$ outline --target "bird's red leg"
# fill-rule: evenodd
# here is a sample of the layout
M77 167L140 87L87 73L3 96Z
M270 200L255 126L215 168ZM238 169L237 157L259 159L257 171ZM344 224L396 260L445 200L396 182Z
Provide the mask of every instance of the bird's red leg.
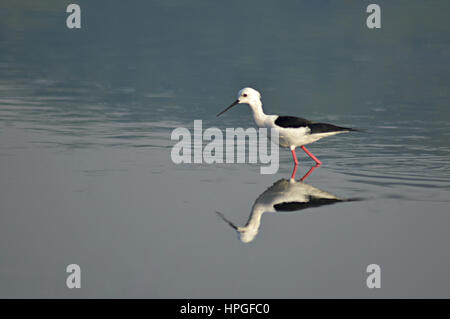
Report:
M318 164L310 168L310 169L300 180L301 182L302 180L302 182L308 178L317 167L320 167L320 165Z
M313 155L310 151L305 148L307 147L301 146L302 149L318 164L316 165L320 165L323 163Z
M291 177L291 179L295 179L296 171L297 173L298 164L297 155L296 157L295 149L292 149L291 151L293 156L294 162L295 163L293 171Z
M295 179L296 172L297 172L298 165L297 163L294 167L293 171L290 178L293 179Z
M291 150L293 157L295 165L297 166L298 164L297 155L296 157L295 149L291 149Z

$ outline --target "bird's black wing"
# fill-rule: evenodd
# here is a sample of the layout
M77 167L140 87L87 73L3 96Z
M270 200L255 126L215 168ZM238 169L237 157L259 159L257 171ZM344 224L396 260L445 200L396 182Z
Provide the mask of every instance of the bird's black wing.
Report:
M322 198L310 195L309 197L308 195L308 201L304 202L285 202L277 204L274 205L275 210L278 212L287 212L300 210L315 207L319 207L325 205L333 204L339 202L346 201L342 199L336 199Z
M310 129L310 134L325 133L331 132L348 131L357 131L351 128L341 127L332 124L322 123L315 123L311 121L307 120L303 118L288 116L279 116L274 123L279 126L285 128L295 128L306 127Z
M322 123L313 123L308 125L308 126L311 130L311 134L320 133L336 132L343 131L356 131L356 129L344 127L337 126L332 124Z
M278 116L274 123L279 126L285 128L294 128L305 127L312 123L312 122L303 118L296 117L290 116Z

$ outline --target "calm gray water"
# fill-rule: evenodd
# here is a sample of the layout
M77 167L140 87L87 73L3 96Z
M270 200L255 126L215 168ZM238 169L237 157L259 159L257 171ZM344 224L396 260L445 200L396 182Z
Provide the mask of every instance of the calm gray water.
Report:
M6 0L0 6L0 297L81 298L113 297L166 298L330 298L450 297L450 204L450 102L450 1L378 1L382 9L382 29L370 31L365 25L367 1L294 1L288 4L271 1L144 1L131 4L123 1L78 1L82 9L82 29L69 31L65 25L67 3L55 0L34 2ZM192 128L194 120L201 119L205 127L254 127L248 106L239 106L217 119L215 115L235 99L237 91L247 85L261 90L266 113L295 115L345 126L363 128L367 132L338 135L313 144L308 148L325 163L307 178L306 185L345 199L360 199L286 213L265 213L254 241L246 243L214 212L218 211L239 227L247 222L256 199L279 180L290 176L292 165L290 151L280 149L280 171L275 175L261 175L257 164L173 164L170 158L172 130L177 127ZM66 265L78 263L82 271L82 288L69 290L66 286ZM381 289L366 288L366 266L373 263L381 266ZM299 179L314 164L300 149Z

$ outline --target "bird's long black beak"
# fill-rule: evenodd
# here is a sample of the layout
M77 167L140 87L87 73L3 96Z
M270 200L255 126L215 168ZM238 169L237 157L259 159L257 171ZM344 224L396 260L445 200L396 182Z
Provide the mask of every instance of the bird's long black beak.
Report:
M230 109L234 106L238 104L239 102L239 100L237 100L234 102L224 110L218 114L217 114L216 118L217 117L224 113Z
M221 218L230 226L237 231L238 231L238 227L230 221L228 219L227 220L223 214L217 211L216 210L216 214Z

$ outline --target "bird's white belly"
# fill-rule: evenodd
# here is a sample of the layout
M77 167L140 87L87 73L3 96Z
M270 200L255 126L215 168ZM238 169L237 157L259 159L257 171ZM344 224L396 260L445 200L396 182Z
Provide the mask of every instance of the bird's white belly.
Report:
M330 132L324 133L310 134L308 128L281 128L279 131L279 145L282 147L293 147L291 146L297 147L309 144L317 141L325 137L330 136L337 134L342 132Z

